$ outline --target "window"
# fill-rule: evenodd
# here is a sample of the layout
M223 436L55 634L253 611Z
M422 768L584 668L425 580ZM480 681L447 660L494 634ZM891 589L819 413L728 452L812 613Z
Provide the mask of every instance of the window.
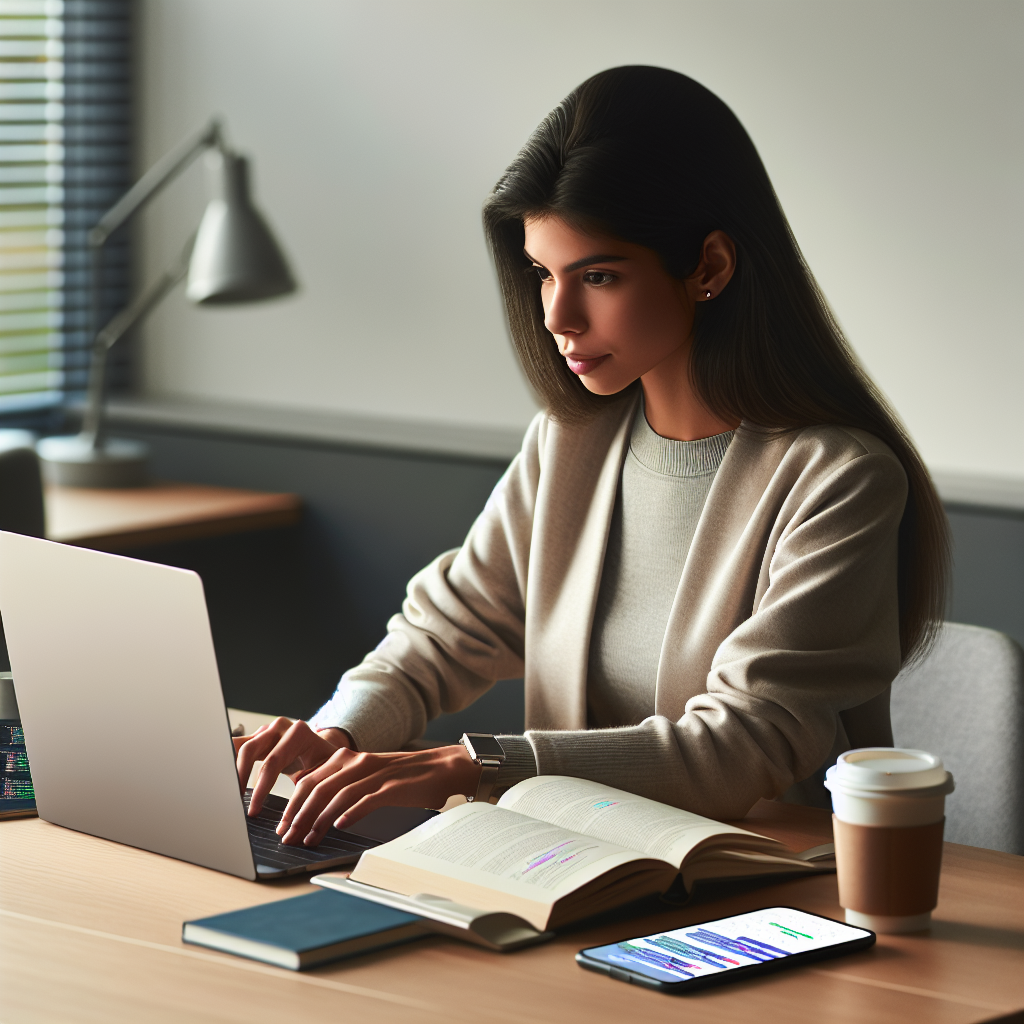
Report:
M52 406L85 388L90 320L88 230L128 187L131 181L129 88L129 0L0 0L0 414ZM112 239L105 251L101 324L127 301L129 281L127 239ZM112 383L126 374L123 362L114 366Z

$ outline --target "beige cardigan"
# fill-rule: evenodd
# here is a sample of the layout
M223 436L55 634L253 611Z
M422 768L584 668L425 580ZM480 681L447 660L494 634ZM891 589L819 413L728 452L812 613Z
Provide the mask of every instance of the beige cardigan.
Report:
M430 718L468 706L497 680L525 675L527 726L540 773L586 777L712 816L742 816L759 797L778 797L849 746L889 744L888 687L901 666L897 603L897 532L908 490L903 468L887 446L863 431L825 425L770 437L744 424L738 429L712 486L694 537L668 622L658 668L655 714L637 726L585 731L588 649L606 541L635 403L616 404L585 425L563 426L540 413L460 549L443 554L411 580L402 614L392 617L382 644L342 678L335 696L314 716L314 726L347 728L360 749L390 750L421 734Z

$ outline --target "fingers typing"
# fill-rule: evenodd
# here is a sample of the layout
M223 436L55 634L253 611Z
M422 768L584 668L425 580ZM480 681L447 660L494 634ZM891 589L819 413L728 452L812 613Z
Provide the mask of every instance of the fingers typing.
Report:
M279 718L269 726L265 726L249 737L241 737L241 743L237 746L236 765L242 790L246 786L254 764L266 756L291 724L290 720Z
M369 812L381 806L441 806L446 798L459 787L452 769L452 755L434 751L375 754L340 751L301 780L286 809L277 830L285 844L315 846L320 842L332 824L340 828L353 824Z
M372 811L385 806L441 807L452 793L474 793L481 770L460 745L413 752L370 753L341 748L300 777L276 831L284 844L317 846L333 823L338 828L348 827Z

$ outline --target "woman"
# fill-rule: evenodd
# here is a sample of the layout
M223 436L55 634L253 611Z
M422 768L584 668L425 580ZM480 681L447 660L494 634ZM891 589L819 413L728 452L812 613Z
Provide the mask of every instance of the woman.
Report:
M541 125L496 186L483 216L517 353L545 407L460 550L443 554L411 581L406 602L381 645L350 673L309 724L284 720L239 744L240 779L265 757L249 812L254 814L280 771L302 776L279 829L286 842L316 844L332 822L342 828L381 804L439 806L450 794L475 794L482 771L461 745L394 754L438 714L466 707L498 679L525 675L528 734L498 738L506 754L497 790L538 772L589 778L715 817L742 816L759 797L817 801L820 771L850 746L891 744L887 693L900 665L924 650L942 613L947 566L946 522L928 475L904 430L857 364L804 263L755 148L731 110L698 83L668 70L626 66L599 74L575 90Z

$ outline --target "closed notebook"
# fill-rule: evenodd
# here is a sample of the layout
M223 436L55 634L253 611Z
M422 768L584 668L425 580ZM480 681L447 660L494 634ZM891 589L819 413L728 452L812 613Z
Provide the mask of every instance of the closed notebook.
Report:
M183 941L215 949L293 970L302 970L331 961L414 939L430 932L422 918L352 896L330 891L317 892L188 922L183 925Z

